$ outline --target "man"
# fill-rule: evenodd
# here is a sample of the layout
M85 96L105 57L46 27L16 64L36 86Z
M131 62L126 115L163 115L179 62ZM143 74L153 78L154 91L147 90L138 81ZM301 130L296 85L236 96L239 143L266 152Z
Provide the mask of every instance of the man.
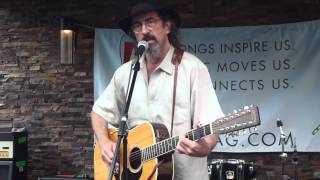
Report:
M180 25L180 18L174 11L153 3L140 3L132 8L130 16L120 21L120 28L138 42L142 40L147 41L149 47L139 61L141 63L139 72L136 81L128 114L129 121L135 119L141 119L164 124L170 132L171 128L171 121L175 67L172 63L174 48L179 46L177 38L177 30ZM209 135L197 141L191 141L184 136L184 133L190 131L191 127L196 128L201 124L204 125L224 115L223 114L219 104L206 66L196 57L185 51L178 69L175 103L175 110L172 130L175 137L179 135L179 139L174 156L174 180L183 180L208 179L207 166L207 161L206 157L217 143L218 135ZM128 62L117 69L111 81L103 93L94 104L92 114L92 124L97 141L101 151L101 157L106 164L110 165L114 156L115 146L115 142L111 141L106 134L106 122L113 124L119 124L119 120L124 107L130 70L132 62Z

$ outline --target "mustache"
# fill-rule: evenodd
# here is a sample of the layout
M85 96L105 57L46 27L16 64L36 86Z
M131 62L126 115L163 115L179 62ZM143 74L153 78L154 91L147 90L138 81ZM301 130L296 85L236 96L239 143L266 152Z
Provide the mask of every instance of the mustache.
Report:
M147 34L145 36L144 34L143 40L147 41L152 40L157 41L155 37L151 35Z

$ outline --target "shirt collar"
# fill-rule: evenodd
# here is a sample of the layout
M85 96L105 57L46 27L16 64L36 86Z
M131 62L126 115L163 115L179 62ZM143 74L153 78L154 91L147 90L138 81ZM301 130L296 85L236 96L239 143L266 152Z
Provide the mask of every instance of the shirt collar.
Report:
M172 60L174 49L175 48L171 45L165 57L158 67L156 68L159 69L160 69L164 71L169 74L172 74L173 72L173 68L171 68L175 65L172 64ZM140 62L143 62L140 64L140 68L142 69L146 68L145 58L145 54L140 60Z
M161 63L158 68L159 68L168 73L168 74L172 74L173 73L173 69L172 66L173 68L172 60L174 49L174 47L172 46L170 46L169 50L166 55L162 62Z

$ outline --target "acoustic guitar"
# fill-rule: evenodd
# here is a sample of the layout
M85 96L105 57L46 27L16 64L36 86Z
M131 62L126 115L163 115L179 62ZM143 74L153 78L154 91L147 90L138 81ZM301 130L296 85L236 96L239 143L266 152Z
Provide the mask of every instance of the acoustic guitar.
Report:
M155 180L168 180L173 178L173 171L172 154L175 150L180 136L170 137L167 129L164 125L145 121L144 122L136 126L129 130L128 135L127 154L128 179L133 180L148 180L146 179ZM217 119L211 123L192 130L185 134L188 139L195 141L199 140L199 139L211 134L228 134L226 135L235 134L240 130L253 127L260 125L260 120L258 108L257 106L247 106L224 117ZM96 144L94 151L94 172L95 180L108 180L109 168L101 158L101 155L99 145ZM109 128L107 133L110 139L116 143L118 137L116 128ZM120 148L120 177L123 170L121 166L123 159L122 145Z

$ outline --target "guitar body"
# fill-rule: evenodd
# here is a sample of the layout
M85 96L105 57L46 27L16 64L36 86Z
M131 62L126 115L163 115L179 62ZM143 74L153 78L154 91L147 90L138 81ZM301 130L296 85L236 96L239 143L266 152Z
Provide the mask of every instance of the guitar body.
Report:
M141 162L141 154L137 153L142 149L158 142L169 137L169 134L167 129L164 125L160 124L156 124L147 122L143 122L130 130L128 131L127 160L128 164L127 166L129 171L128 174L128 179L133 180L148 180L146 179L155 180L171 180L173 176L172 154L166 154L156 158L143 162ZM94 151L94 174L95 180L107 180L109 175L109 168L102 159L99 145L96 143ZM111 140L116 143L118 138L117 132L117 128L108 128L108 135ZM123 148L121 144L120 149L120 176L123 171L122 164L123 166ZM138 157L135 161L132 157ZM113 180L117 178L113 177Z

